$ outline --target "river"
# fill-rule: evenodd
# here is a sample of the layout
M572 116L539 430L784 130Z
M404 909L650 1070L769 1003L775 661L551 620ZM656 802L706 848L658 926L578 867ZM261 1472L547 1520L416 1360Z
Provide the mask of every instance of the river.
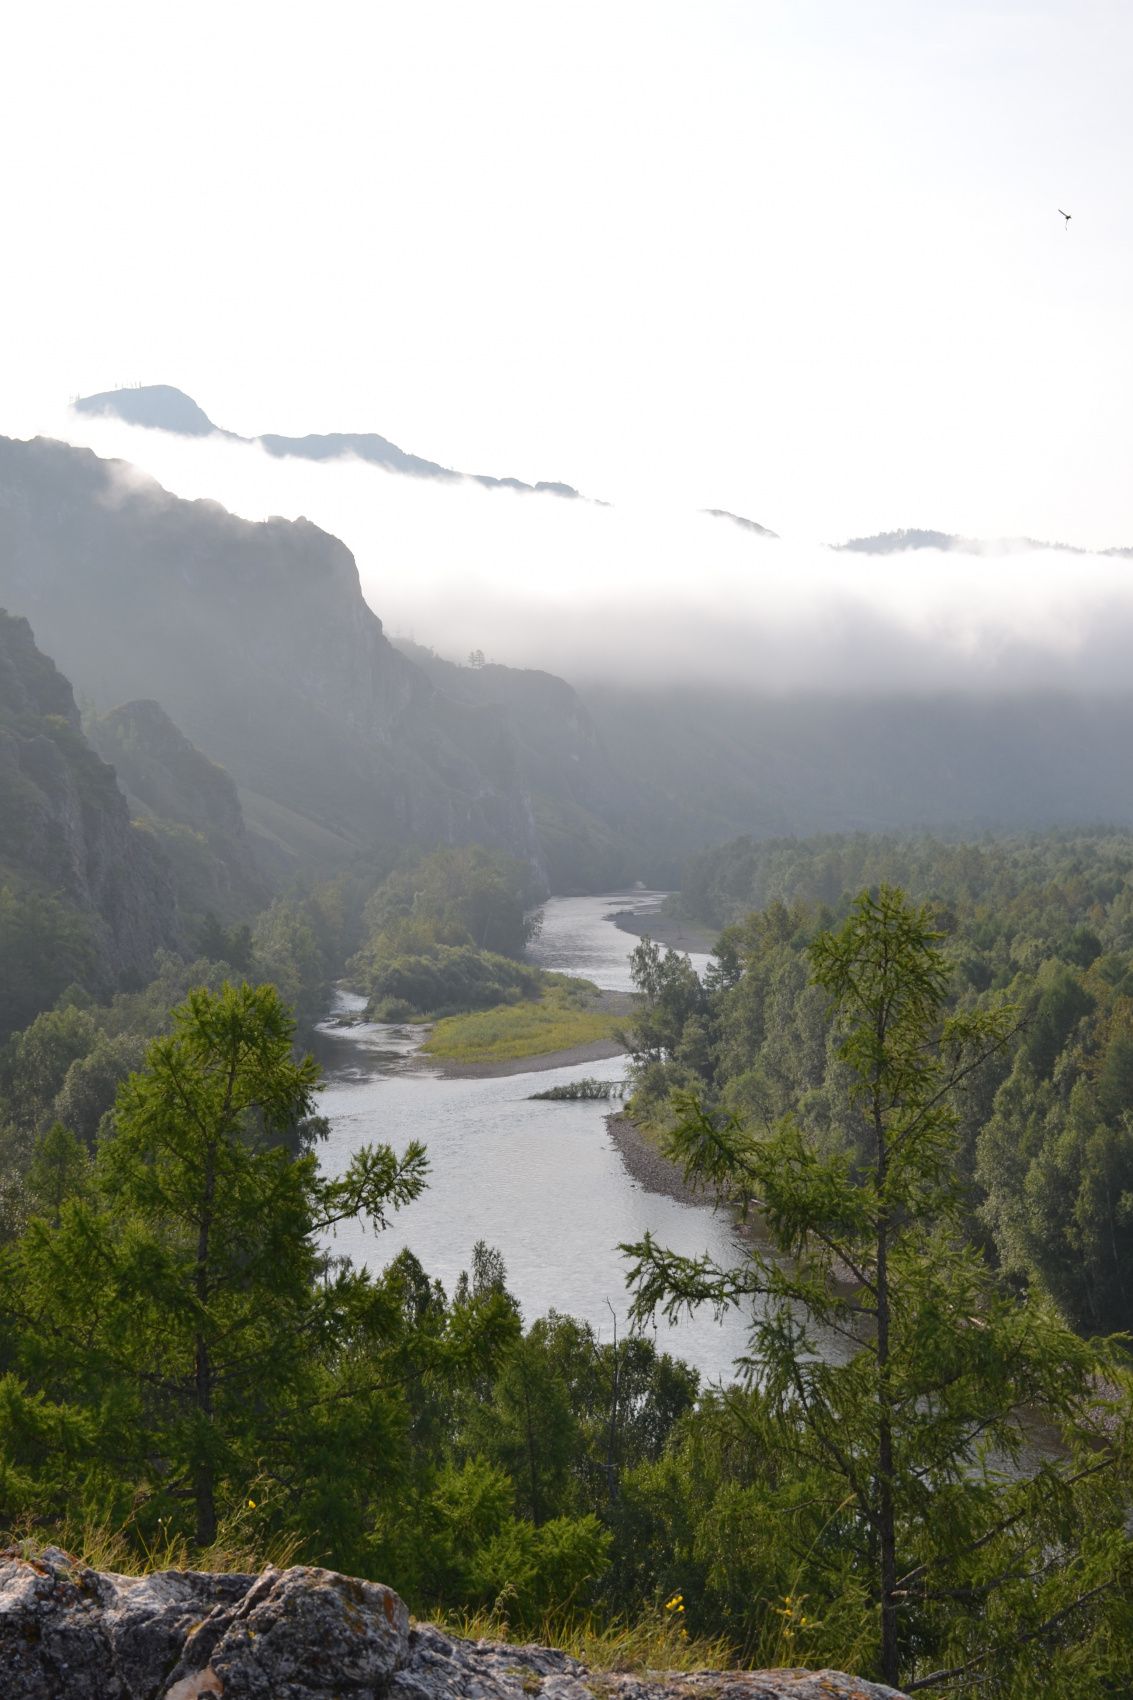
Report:
M340 1229L334 1248L378 1269L406 1246L450 1292L479 1238L502 1251L510 1285L528 1322L552 1309L588 1320L605 1341L629 1327L624 1258L617 1248L650 1230L660 1243L690 1256L706 1252L726 1263L743 1256L743 1245L729 1215L647 1191L628 1172L606 1128L607 1102L532 1102L531 1093L586 1076L618 1080L625 1074L623 1057L551 1070L472 1079L448 1077L416 1055L421 1034L410 1026L361 1023L362 999L340 992L335 1017L319 1029L319 1057L325 1072L319 1107L331 1125L322 1160L329 1172L342 1172L358 1145L383 1140L401 1152L412 1138L426 1143L431 1166L428 1190L378 1236L357 1222ZM611 913L628 908L649 913L665 894L636 891L548 901L531 956L540 966L580 975L609 990L630 990L629 958L638 939L614 925ZM733 1310L718 1324L704 1311L675 1325L657 1324L657 1344L695 1366L705 1380L731 1380L734 1361L748 1345L745 1318ZM1056 1438L1024 1417L1030 1438L1020 1465L1023 1474L1059 1452ZM847 1358L846 1342L831 1333L818 1333L818 1350L829 1361ZM709 957L691 954L692 965L702 974Z
M370 1267L380 1267L405 1246L450 1290L480 1238L501 1251L510 1283L528 1322L552 1309L588 1320L605 1340L627 1324L626 1262L617 1245L640 1239L647 1229L673 1250L733 1261L742 1251L729 1216L647 1191L629 1175L606 1127L606 1102L532 1102L531 1093L586 1076L617 1080L625 1075L622 1057L552 1070L473 1079L447 1077L414 1056L420 1036L411 1028L381 1024L334 1025L320 1028L320 1058L326 1075L318 1106L331 1125L322 1160L328 1171L340 1173L359 1144L383 1140L401 1152L412 1138L426 1143L431 1167L428 1190L377 1237L359 1223L340 1229L335 1248ZM541 966L587 978L606 989L630 990L629 957L638 940L609 919L615 909L655 910L662 894L636 891L594 897L550 899L530 955ZM657 1344L690 1362L708 1379L732 1377L733 1360L746 1349L746 1324L734 1310L718 1325L706 1312L673 1326L658 1323ZM339 1016L358 1013L362 1001L340 993ZM709 958L693 955L693 966L702 972Z

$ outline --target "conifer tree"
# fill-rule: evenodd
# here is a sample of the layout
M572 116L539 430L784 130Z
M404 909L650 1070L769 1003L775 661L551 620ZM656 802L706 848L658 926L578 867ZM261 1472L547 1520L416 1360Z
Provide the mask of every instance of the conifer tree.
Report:
M288 1456L289 1443L339 1346L363 1336L377 1296L367 1277L329 1263L324 1242L337 1222L361 1216L376 1227L424 1187L424 1148L412 1143L400 1160L387 1145L362 1148L341 1177L325 1178L311 1152L295 1156L286 1138L310 1116L318 1071L312 1059L292 1056L293 1020L271 985L194 990L174 1014L173 1033L150 1044L144 1068L122 1083L111 1132L100 1143L91 1177L65 1200L49 1188L49 1214L34 1219L9 1256L3 1286L9 1363L49 1396L87 1410L107 1483L133 1492L144 1474L150 1493L192 1508L192 1538L204 1548L217 1536L219 1484L238 1485Z
M909 1688L993 1674L1028 1658L1045 1661L1089 1632L1099 1608L1118 1590L1125 1555L1124 1396L1103 1423L1104 1388L1128 1390L1115 1346L1078 1339L1047 1303L1008 1291L964 1234L954 1094L966 1077L1011 1037L1016 1018L1010 1007L946 1013L951 967L925 910L911 906L899 890L885 887L859 896L841 930L819 936L811 951L814 979L825 990L856 1121L839 1151L818 1151L792 1116L760 1135L683 1094L670 1147L690 1178L757 1211L760 1228L745 1262L735 1267L669 1253L647 1237L628 1247L638 1320L709 1306L751 1305L751 1348L744 1366L756 1396L746 1419L783 1505L783 1538L807 1540L799 1561L816 1600L865 1575L876 1627L876 1666L883 1681ZM1030 1428L1038 1417L1058 1428L1062 1449L1038 1462L1029 1453Z

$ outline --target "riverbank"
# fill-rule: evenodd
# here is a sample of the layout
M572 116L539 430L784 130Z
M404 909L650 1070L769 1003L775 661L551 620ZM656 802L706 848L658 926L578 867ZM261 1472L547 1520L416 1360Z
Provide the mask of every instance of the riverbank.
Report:
M619 1152L627 1172L649 1192L658 1193L681 1203L704 1205L710 1202L703 1192L695 1190L684 1179L682 1169L663 1155L654 1141L641 1132L626 1114L618 1112L606 1116L606 1125L612 1140Z
M642 912L625 910L612 913L611 918L618 929L639 938L647 936L655 942L682 953L699 954L711 954L719 936L717 932L667 915L659 910Z

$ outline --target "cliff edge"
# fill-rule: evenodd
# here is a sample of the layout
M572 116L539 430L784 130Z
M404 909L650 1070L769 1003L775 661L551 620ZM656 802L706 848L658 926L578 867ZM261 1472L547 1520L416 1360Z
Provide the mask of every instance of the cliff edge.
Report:
M594 1673L555 1649L457 1640L428 1625L411 1627L405 1604L389 1587L314 1568L268 1569L258 1576L167 1571L133 1578L89 1570L54 1548L30 1558L11 1548L0 1555L0 1655L5 1700L278 1700L450 1700L473 1695L480 1700L595 1700L709 1700L904 1700L895 1690L831 1672Z

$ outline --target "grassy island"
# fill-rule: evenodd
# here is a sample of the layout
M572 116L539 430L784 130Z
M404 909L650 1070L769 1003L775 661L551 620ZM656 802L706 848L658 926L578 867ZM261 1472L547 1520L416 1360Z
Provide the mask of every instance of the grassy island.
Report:
M478 1063L514 1060L557 1052L601 1041L613 1041L625 1018L603 1010L599 991L589 984L549 973L540 977L543 983L539 996L438 1020L423 1049L429 1056L453 1062Z

